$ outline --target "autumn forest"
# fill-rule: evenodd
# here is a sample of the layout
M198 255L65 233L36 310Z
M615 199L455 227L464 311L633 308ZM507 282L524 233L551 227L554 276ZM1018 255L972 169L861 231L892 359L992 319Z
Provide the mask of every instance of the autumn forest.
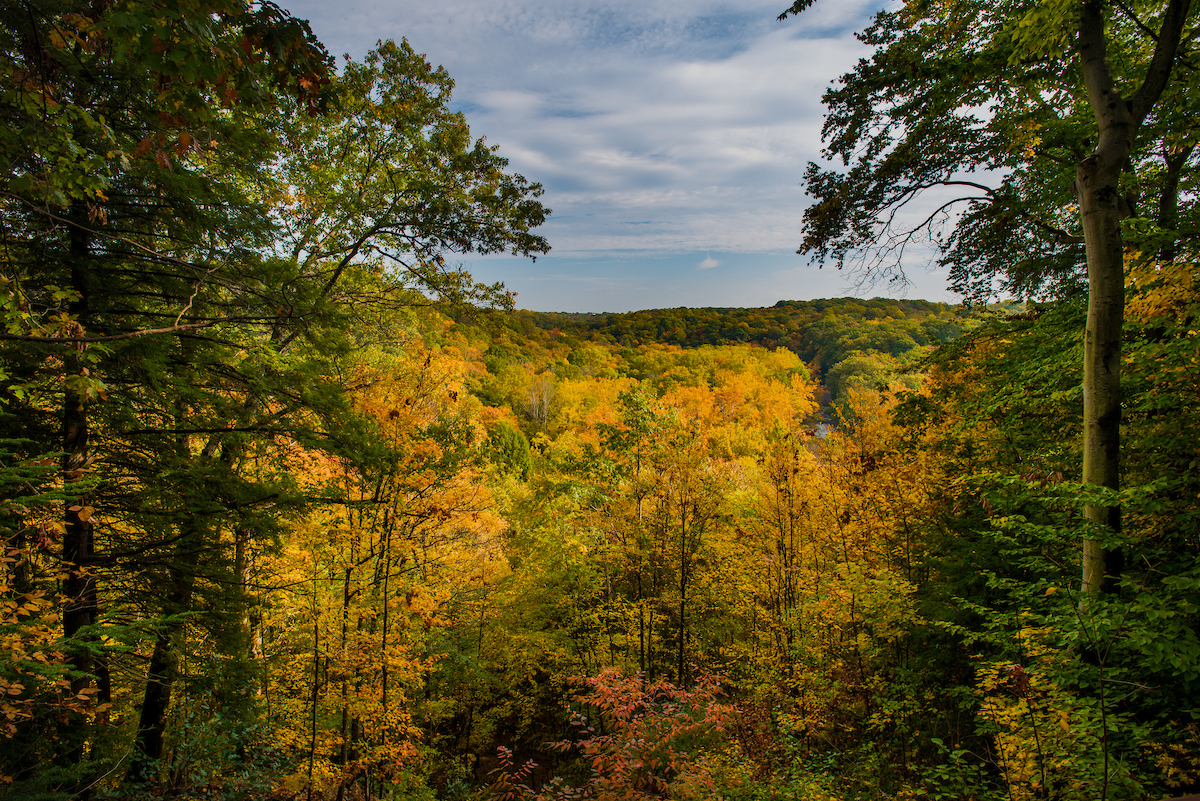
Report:
M815 200L796 229L804 255L896 279L905 248L924 235L966 302L873 299L781 300L770 308L655 309L619 315L527 312L504 286L479 284L455 260L467 253L545 254L543 193L451 111L452 78L402 40L336 67L306 23L273 4L225 0L5 0L0 18L0 538L0 796L16 799L254 799L459 801L975 799L979 801L1161 799L1200 793L1200 278L1196 261L1197 13L1186 0L908 1L881 13L860 37L877 50L826 94L826 165L812 164L804 186ZM929 216L898 214L937 186L967 192Z

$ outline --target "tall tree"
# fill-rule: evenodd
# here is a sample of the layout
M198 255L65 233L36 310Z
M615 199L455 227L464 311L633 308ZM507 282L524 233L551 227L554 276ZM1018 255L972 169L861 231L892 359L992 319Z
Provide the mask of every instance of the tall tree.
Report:
M1138 194L1157 194L1158 212L1140 228L1154 231L1141 242L1173 240L1177 232L1157 230L1158 222L1179 223L1178 175L1188 164L1195 127L1187 116L1159 103L1165 92L1191 79L1186 60L1194 47L1189 0L1135 3L1076 0L1070 2L940 3L912 0L899 9L880 13L862 38L878 50L826 94L826 156L843 160L848 173L810 165L805 182L818 201L805 212L805 238L799 252L842 263L860 248L868 248L867 266L900 278L903 253L926 235L935 241L959 291L986 296L998 276L1009 289L1027 295L1072 283L1085 273L1090 304L1085 343L1083 483L1114 492L1119 487L1120 468L1120 373L1126 244L1121 222L1136 213ZM1101 536L1089 535L1083 546L1084 594L1100 593L1108 575L1120 571L1119 554L1106 552ZM1097 501L1086 514L1100 529L1119 530L1119 507ZM913 226L899 222L917 197L926 200ZM814 0L797 0L780 18L804 11ZM1157 166L1165 153L1167 175Z
M73 663L72 690L85 691L96 673L107 695L107 667L93 627L99 616L96 493L97 434L97 405L116 386L122 399L108 410L138 408L139 385L114 383L116 368L138 362L111 358L122 347L159 333L159 363L183 335L216 322L197 319L194 302L205 279L244 260L231 257L231 251L263 243L261 216L227 178L231 165L244 166L248 152L272 153L272 136L257 122L299 96L304 106L316 111L331 73L328 57L305 25L270 3L252 5L235 0L206 3L91 3L43 1L7 5L0 31L6 67L0 80L0 113L5 123L0 140L0 218L5 246L4 279L9 292L4 339L14 362L36 365L20 375L18 431L39 448L62 453L62 479L67 490L61 540L66 604L62 621ZM75 744L63 748L74 762L83 757L82 727L66 726L62 733ZM110 486L105 513L114 512ZM57 414L48 400L58 394Z
M132 617L158 619L141 710L133 778L151 778L163 744L187 619L218 629L221 615L237 604L247 538L269 536L302 499L286 483L286 457L297 440L334 451L353 449L353 424L335 437L336 419L352 418L338 362L351 348L345 315L371 303L431 302L409 291L415 287L458 301L509 302L502 287L477 287L463 271L444 269L446 253L506 249L528 254L547 250L545 240L529 233L548 213L536 200L540 188L506 172L495 150L473 140L461 116L448 111L450 79L408 48L389 44L335 82L330 61L305 24L271 4L238 0L83 3L30 0L0 18L0 41L8 69L0 71L0 225L4 242L4 359L16 412L5 424L40 451L63 451L62 477L68 489L61 544L68 601L64 622L79 691L106 672L104 648L91 641L104 600L130 604Z
M506 252L533 257L550 249L545 238L531 233L550 214L538 200L542 187L506 170L508 162L482 139L474 140L462 114L449 110L453 82L444 68L434 68L405 41L388 41L369 53L362 62L348 62L333 88L338 108L334 116L295 119L286 136L291 155L282 161L279 182L265 192L273 198L280 243L319 293L332 293L342 272L353 262L370 262L395 272L409 285L449 300L512 306L502 286L477 286L463 270L446 267L447 257L458 252Z

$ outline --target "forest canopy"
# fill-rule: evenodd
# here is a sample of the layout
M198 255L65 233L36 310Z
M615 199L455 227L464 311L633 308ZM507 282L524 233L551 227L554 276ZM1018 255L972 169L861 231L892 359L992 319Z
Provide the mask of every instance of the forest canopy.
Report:
M23 799L743 799L1155 799L1200 792L1200 287L1194 247L1191 89L1196 23L1188 2L905 3L880 13L862 38L876 50L826 96L828 164L811 168L804 246L830 258L895 254L889 209L978 169L942 254L965 290L1005 281L1021 300L956 306L892 299L782 300L770 308L663 309L599 315L518 311L504 285L478 283L454 261L467 253L545 254L543 194L452 111L452 79L404 41L388 41L338 71L307 25L272 3L28 0L0 17L0 307L0 796ZM1096 282L1083 289L1094 240L1081 230L1078 163L1100 144L1082 53L1100 14L1115 92L1142 115L1117 170L1119 330L1118 482L1088 473Z

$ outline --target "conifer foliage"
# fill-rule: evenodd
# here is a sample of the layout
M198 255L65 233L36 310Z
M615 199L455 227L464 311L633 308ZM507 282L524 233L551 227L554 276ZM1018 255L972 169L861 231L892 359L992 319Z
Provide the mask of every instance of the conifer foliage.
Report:
M0 15L0 310L0 796L24 799L744 799L1144 799L1200 792L1200 449L1199 273L1192 249L1187 75L1172 72L1120 178L1157 201L1156 217L1125 219L1121 483L1100 485L1081 470L1085 306L1076 290L1070 201L1056 205L1061 157L1088 139L1060 28L1098 3L909 3L881 15L867 37L881 49L830 95L831 153L862 155L845 174L814 169L812 223L835 259L878 230L876 212L983 161L978 139L1010 141L994 191L970 204L945 258L981 279L999 270L1039 300L963 310L916 300L782 301L769 309L673 309L604 316L514 312L503 285L481 285L449 262L463 252L543 253L541 188L517 174L450 109L451 79L404 42L387 42L337 73L305 24L270 3L27 0ZM1110 34L1131 52L1117 67L1123 92L1157 57L1146 31L1163 30L1178 3L1121 3ZM987 66L996 107L986 119L954 114L882 128L870 103L888 95L895 115L983 103L972 82ZM1101 593L1080 590L1076 557L1085 542L1125 559ZM972 20L986 23L989 47L969 50L952 34ZM1092 510L1118 508L1122 527L1099 525ZM1195 46L1189 10L1180 47Z

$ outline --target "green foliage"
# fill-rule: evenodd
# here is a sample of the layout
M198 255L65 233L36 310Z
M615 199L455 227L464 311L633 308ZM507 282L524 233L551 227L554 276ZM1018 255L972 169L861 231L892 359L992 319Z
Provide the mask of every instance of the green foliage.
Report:
M504 313L512 296L446 265L452 253L543 253L541 188L519 176L451 110L451 79L405 43L387 42L336 77L305 25L270 4L82 4L35 2L0 21L2 158L0 517L5 549L0 587L0 770L9 796L415 798L801 798L1138 799L1200 790L1200 626L1197 269L1178 255L1191 234L1191 92L1186 78L1173 81L1133 153L1126 187L1158 202L1157 213L1126 220L1126 235L1159 259L1128 254L1123 491L1079 487L1081 301L1071 295L1078 255L1065 179L1090 129L1063 53L1074 3L907 3L882 13L864 38L879 49L828 95L827 154L848 160L844 171L811 170L807 248L838 261L882 230L878 217L934 183L978 191L940 246L961 287L982 292L1001 273L1014 291L1065 295L1062 301L964 314L944 304L889 300L782 301L769 309L663 309L623 315ZM1137 2L1110 21L1120 83L1139 75L1150 51L1135 18L1159 7ZM1085 538L1124 558L1106 594L1081 600L1072 554ZM1086 522L1085 507L1122 505L1120 532ZM841 426L819 426L817 393L830 395ZM993 187L961 179L975 167L992 167ZM884 268L911 231L874 254Z
M524 434L505 423L501 422L496 424L489 436L489 441L494 453L493 462L507 470L516 472L522 479L527 478L532 464L529 441Z
M55 578L44 554L62 533L54 513L64 497L53 485L57 460L19 455L33 443L5 440L0 443L0 654L0 755L0 776L4 784L36 798L63 797L81 777L80 769L63 764L59 751L70 746L70 739L59 736L51 721L71 721L77 726L108 706L96 704L94 688L76 694L71 688L72 664L60 634L60 599ZM31 769L39 763L47 767L43 772Z
M187 697L174 711L175 720L172 733L170 775L170 797L182 799L218 799L226 801L261 797L270 793L291 768L292 757L281 747L273 733L252 710L256 703L250 699L240 699L239 708L219 707L213 695L199 694ZM163 790L157 781L141 785L126 783L118 797L139 801L163 797Z
M982 761L1014 797L1117 798L1179 794L1193 775L1190 764L1173 758L1191 735L1198 638L1195 553L1181 525L1178 489L1195 481L1191 465L1163 469L1174 458L1190 461L1196 421L1189 405L1175 407L1169 436L1154 413L1134 412L1126 419L1125 488L1119 496L1077 484L1079 413L1078 364L1080 303L1064 302L982 327L937 355L928 398L910 397L901 408L910 424L923 430L964 476L950 493L956 512L956 538L972 546L971 562L942 561L943 582L978 618L942 624L974 649L978 733L996 744ZM1171 326L1173 315L1183 313L1196 296L1178 290L1191 285L1191 269L1152 268L1130 293L1128 409L1152 408L1176 376L1168 352L1183 346L1178 337L1144 336L1145 327ZM1115 591L1100 598L1081 599L1072 553L1083 536L1096 537L1124 563ZM1082 516L1086 506L1116 502L1126 510L1121 534L1098 531Z
M448 111L450 79L406 46L389 43L335 79L329 60L305 24L272 5L217 2L188 5L33 3L0 22L0 41L8 66L0 79L2 187L4 344L0 356L9 410L2 431L63 452L59 536L42 543L64 572L63 651L70 657L69 696L113 701L114 726L63 716L17 724L31 738L51 736L28 756L44 775L53 762L87 781L181 791L242 782L226 757L227 743L258 722L245 694L259 679L249 665L261 656L252 565L273 553L313 504L307 493L344 497L305 474L314 451L366 466L393 455L352 399L362 354L411 327L400 308L429 302L414 286L454 303L508 303L503 287L479 287L460 271L444 270L444 253L474 251L543 252L545 241L529 232L547 213L536 200L540 188L505 172L506 160L470 136L462 116ZM425 467L437 476L467 471L473 430L449 415L423 421ZM214 728L196 726L196 687L186 674L199 652L207 658ZM131 643L119 644L103 621L140 622ZM266 788L259 764L242 778ZM123 764L106 762L117 752L132 754Z
M828 372L826 378L826 386L836 401L844 401L852 390L870 390L881 386L885 388L894 381L899 381L910 390L919 389L920 377L912 374L904 376L900 364L895 358L875 352L868 352L849 356L836 364Z
M289 150L276 181L269 186L280 243L308 271L332 270L311 287L326 296L350 262L366 262L397 273L417 288L456 305L481 302L509 308L512 298L499 286L479 286L463 270L446 269L446 254L471 252L534 255L550 249L545 239L530 232L550 214L537 200L543 189L505 171L508 162L481 140L473 141L463 115L449 111L453 82L443 68L435 69L405 41L398 44L389 39L359 62L349 62L332 88L338 101L336 115L296 119L287 129Z
M585 337L597 343L616 344L628 347L658 343L694 348L706 345L753 343L768 348L787 347L816 369L823 379L830 368L854 352L876 351L899 358L929 346L949 341L974 324L969 318L963 318L952 305L913 300L843 298L807 301L782 301L767 309L665 309L616 314L582 314L520 313L544 331L561 331L570 336Z
M1083 284L1083 236L1073 189L1076 166L1095 145L1095 122L1073 51L1081 3L1031 0L997 5L971 1L950 3L906 3L879 13L860 38L876 50L825 93L824 156L836 166L809 165L804 184L816 202L805 211L805 237L800 250L822 262L857 263L877 277L902 277L901 256L928 243L939 250L938 263L950 270L952 285L969 298L986 299L998 288L1017 297L1079 293ZM1140 132L1120 190L1139 199L1128 224L1131 241L1152 250L1194 231L1192 199L1177 196L1178 182L1190 176L1194 121L1186 115L1194 94L1189 73L1176 71L1159 107ZM1106 19L1107 56L1122 96L1134 95L1153 53L1159 3L1134 10L1120 5L1098 4ZM928 197L934 209L912 217L903 211L918 197ZM1180 45L1183 59L1194 45L1189 40Z

